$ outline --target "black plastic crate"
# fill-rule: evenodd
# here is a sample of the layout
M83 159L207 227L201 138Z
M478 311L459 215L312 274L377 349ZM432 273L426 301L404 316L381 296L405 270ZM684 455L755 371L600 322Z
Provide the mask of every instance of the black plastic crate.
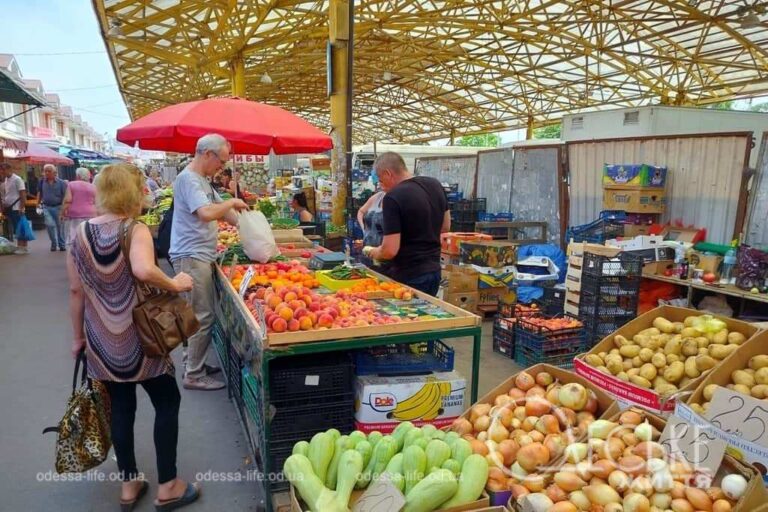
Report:
M289 489L290 485L289 481L285 477L283 471L283 465L287 459L292 453L294 443L270 443L269 457L270 461L270 475L268 475L269 486L272 492L281 492Z
M610 258L606 256L585 252L583 259L582 274L582 281L585 276L616 278L625 277L641 277L644 261L642 257L631 253L624 252L620 253L614 258Z
M551 316L562 315L564 311L565 300L566 294L566 290L562 288L552 288L543 288L542 307L544 315Z
M329 402L319 395L313 404L298 406L273 405L269 408L274 411L270 424L270 442L289 442L294 443L303 439L309 440L314 434L334 428L345 434L354 430L354 391L350 388L349 393L337 401Z
M512 359L514 358L515 348L515 338L514 319L502 318L497 318L494 320L493 333L493 349L494 351Z
M451 227L452 232L475 232L475 222L473 221L471 222L452 222Z
M444 372L453 371L455 350L439 340L433 340L425 343L390 345L365 349L354 351L355 374L359 376L364 375L399 375L430 372Z
M288 358L278 358L270 362L270 403L299 405L309 403L317 403L319 397L326 399L345 395L353 389L354 379L353 365L349 355L341 352L331 352L331 353L292 357Z
M480 212L472 211L466 210L468 211L451 211L451 216L452 222L457 222L466 223L471 222L473 223L478 221Z
M517 347L515 355L515 362L524 368L532 366L536 364L547 364L565 369L569 369L573 368L573 359L584 350L581 347L577 350L570 352L542 354L527 349L523 347Z
M517 318L516 330L517 328L517 341L520 345L524 342L529 348L540 349L547 347L560 342L578 338L583 339L583 326L569 328L553 329L532 323L528 318Z
M239 355L230 343L228 353L228 365L226 369L226 379L230 390L230 396L237 400L238 404L242 405L242 373L243 365ZM225 369L222 369L222 373L224 373Z

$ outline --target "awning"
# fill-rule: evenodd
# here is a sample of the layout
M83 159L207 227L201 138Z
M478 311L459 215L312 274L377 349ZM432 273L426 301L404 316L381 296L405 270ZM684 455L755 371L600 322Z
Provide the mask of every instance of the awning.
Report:
M19 82L6 71L0 67L0 102L41 106L45 106L45 101L33 93L29 91Z
M20 154L17 158L31 164L45 164L74 165L74 162L69 158L43 145L32 142L29 142L27 150Z
M0 157L4 149L8 149L20 152L27 150L28 142L19 138L15 135L1 129L0 130Z

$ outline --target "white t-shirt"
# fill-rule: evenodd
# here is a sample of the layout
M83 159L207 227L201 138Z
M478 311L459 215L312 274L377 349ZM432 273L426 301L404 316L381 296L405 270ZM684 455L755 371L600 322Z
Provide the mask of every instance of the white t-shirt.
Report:
M218 229L216 221L204 222L197 216L196 211L200 208L207 205L222 202L220 198L206 178L186 168L177 177L173 185L174 195L173 217L169 255L172 262L182 258L192 258L205 262L213 262L216 258L216 244Z
M20 199L20 192L25 190L25 184L22 178L15 174L12 174L3 181L3 208L12 207L17 210L20 209L20 205L16 201Z

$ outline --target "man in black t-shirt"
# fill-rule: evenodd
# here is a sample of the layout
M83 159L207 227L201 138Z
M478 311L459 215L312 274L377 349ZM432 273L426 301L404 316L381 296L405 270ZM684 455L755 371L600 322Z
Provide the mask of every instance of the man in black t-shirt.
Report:
M450 217L446 195L439 181L430 177L420 176L416 177L408 171L401 156L392 152L386 152L377 157L374 168L382 188L386 193L382 203L384 236L381 247L366 248L366 254L372 259L392 262L390 276L397 281L434 296L437 294L441 277L440 270L441 233L450 230Z

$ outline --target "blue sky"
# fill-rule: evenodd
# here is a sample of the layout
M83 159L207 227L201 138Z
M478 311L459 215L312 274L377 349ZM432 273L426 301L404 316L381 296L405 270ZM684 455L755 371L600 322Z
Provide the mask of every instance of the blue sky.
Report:
M69 105L99 133L114 137L116 130L130 121L116 82L98 27L97 19L89 0L0 0L0 26L0 53L15 53L24 78L42 80L46 92L58 92L63 103Z

